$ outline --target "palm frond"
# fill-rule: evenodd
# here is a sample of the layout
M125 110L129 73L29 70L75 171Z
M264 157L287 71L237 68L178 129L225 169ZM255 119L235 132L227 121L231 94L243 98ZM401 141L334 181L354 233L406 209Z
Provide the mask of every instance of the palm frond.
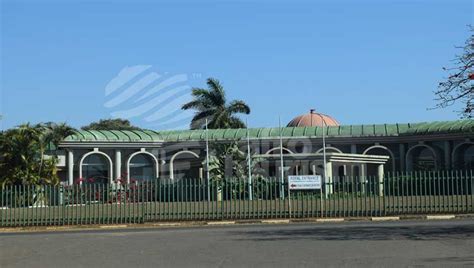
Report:
M212 78L208 78L206 82L209 89L193 88L192 95L194 97L192 101L185 103L182 107L183 110L192 109L197 111L197 112L192 120L190 125L191 129L199 129L204 127L206 118L210 119L207 126L212 129L245 127L245 124L238 118L232 115L239 113L250 114L250 107L241 100L232 101L229 105L226 105L226 100L225 91L219 80Z
M204 106L203 102L199 99L196 99L182 105L181 109L184 110L192 109L201 110L205 107Z
M214 111L212 110L208 110L206 111L200 112L195 115L192 120L190 126L191 129L204 129L205 127L206 119L208 119L208 125L211 120L212 122L212 117L214 113Z
M205 97L209 95L209 90L201 88L192 88L191 95L195 97Z
M239 118L234 116L232 116L229 118L229 122L230 128L246 128L246 126L244 122Z
M218 80L214 78L208 78L207 83L208 87L209 87L213 102L217 105L225 105L226 102L225 91L219 80Z
M249 106L244 102L241 100L235 100L231 102L227 108L227 111L231 114L239 113L250 114L251 111Z

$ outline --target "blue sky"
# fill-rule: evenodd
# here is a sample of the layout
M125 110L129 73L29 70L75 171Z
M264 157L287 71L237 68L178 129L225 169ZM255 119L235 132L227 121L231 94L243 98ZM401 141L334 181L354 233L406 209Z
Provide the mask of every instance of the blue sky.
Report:
M252 107L252 114L248 118L250 127L278 126L278 116L284 123L312 108L335 117L342 124L413 122L457 119L456 106L442 110L426 110L434 105L433 92L445 74L442 70L459 51L454 46L463 44L468 35L467 25L473 23L473 1L351 1L204 1L166 1L162 2L142 1L104 1L97 3L90 1L13 1L3 0L1 7L1 65L0 112L4 117L1 123L3 130L24 122L65 121L76 128L101 118L108 118L118 111L126 111L168 90L167 98L160 100L151 111L129 118L134 124L150 128L172 128L182 126L189 118L180 116L176 107L160 108L186 94L186 87L203 87L207 77L219 78L227 89L228 99L243 99ZM150 73L161 76L154 84L183 75L187 78L143 99L139 99L152 85L131 96L118 106L108 107L104 104ZM118 91L106 96L105 88L125 67L147 66L147 71L124 84ZM153 121L147 120L151 114L164 114ZM174 124L173 118L179 118L179 124Z

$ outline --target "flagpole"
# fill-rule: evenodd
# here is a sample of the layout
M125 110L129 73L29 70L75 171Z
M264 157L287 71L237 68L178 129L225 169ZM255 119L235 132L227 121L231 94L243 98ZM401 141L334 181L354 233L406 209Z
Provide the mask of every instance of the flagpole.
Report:
M281 121L281 117L279 117L280 138L280 160L281 168L280 166L281 172L281 177L280 181L281 185L280 190L282 199L284 199L285 196L284 191L284 169L283 150L283 145L282 132Z
M247 137L247 143L248 161L248 184L249 200L251 200L253 199L252 186L252 177L251 162L251 158L250 143L249 130L248 126L248 122L246 119Z
M208 126L208 119L206 118L205 126L206 138L206 169L207 183L208 201L210 201L210 181L209 162L209 145Z

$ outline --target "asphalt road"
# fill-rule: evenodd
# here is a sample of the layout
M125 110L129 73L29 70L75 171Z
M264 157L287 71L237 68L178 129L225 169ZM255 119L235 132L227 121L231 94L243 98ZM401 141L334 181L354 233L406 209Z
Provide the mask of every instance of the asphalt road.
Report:
M175 228L66 232L20 233L0 234L0 267L245 267L404 267L408 266L445 267L474 267L474 220L453 220L447 221L393 222L385 223L365 222L313 224L271 225L246 225L214 227Z

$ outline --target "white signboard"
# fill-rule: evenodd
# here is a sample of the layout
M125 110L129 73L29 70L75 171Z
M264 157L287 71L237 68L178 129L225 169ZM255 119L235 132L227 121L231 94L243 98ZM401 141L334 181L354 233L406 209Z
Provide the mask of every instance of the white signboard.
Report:
M304 190L321 189L322 182L321 184L322 179L320 175L304 175L302 176L289 176L288 179L288 185L290 190Z

